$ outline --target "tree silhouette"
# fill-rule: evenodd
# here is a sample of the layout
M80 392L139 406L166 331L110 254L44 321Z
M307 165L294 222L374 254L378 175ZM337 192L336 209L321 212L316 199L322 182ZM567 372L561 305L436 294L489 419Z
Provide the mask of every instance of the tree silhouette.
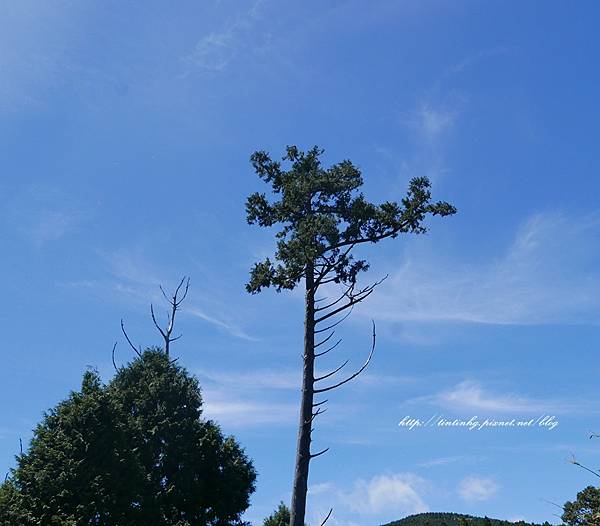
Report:
M368 202L359 191L363 183L361 172L347 159L326 169L321 164L322 149L315 147L305 153L294 146L288 146L283 160L291 164L287 170L264 151L255 152L250 158L256 174L269 185L276 200L271 202L263 192L250 195L246 202L247 222L264 227L280 227L276 234L277 248L273 262L270 257L254 265L246 289L251 293L257 293L266 287L291 290L303 282L305 293L305 313L302 394L297 451L291 508L290 526L300 526L304 524L310 460L328 451L311 452L311 435L315 418L324 412L325 400L315 402L315 395L324 394L352 380L368 366L375 348L375 325L373 325L371 350L363 366L342 380L336 381L332 379L348 362L323 376L315 376L315 359L333 350L340 341L320 350L333 337L335 326L349 314L353 306L367 298L381 281L357 288L357 276L370 267L364 259L354 259L353 250L363 244L374 243L406 233L425 233L424 219L429 215L447 216L457 212L453 206L445 202L432 203L429 179L422 177L411 180L406 196L399 202L387 202L377 205ZM330 284L341 286L341 294L330 301L317 297L317 291ZM344 318L334 321L334 316L345 314ZM325 380L331 380L331 385L322 386Z
M216 423L202 419L202 398L197 380L168 356L168 344L176 339L171 337L176 312L187 293L189 282L183 279L169 301L171 309L165 330L159 327L151 307L152 319L164 339L165 347L142 350L132 344L122 325L125 336L136 353L135 359L124 367L115 366L116 374L107 385L103 385L97 373L89 371L84 374L81 390L72 393L47 414L35 430L29 449L17 457L17 467L0 488L0 526L31 526L39 524L69 526L84 524L99 526L127 525L132 526L243 526L241 514L248 508L256 477L252 464L234 438L224 436Z

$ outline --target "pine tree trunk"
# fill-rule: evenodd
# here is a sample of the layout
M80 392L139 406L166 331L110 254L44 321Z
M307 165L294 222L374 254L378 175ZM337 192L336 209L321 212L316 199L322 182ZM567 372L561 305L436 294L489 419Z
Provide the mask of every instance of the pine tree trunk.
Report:
M315 358L314 319L314 287L313 268L309 266L306 272L304 343L302 395L295 471L292 497L290 526L304 526L309 469L312 423L314 388L314 362Z

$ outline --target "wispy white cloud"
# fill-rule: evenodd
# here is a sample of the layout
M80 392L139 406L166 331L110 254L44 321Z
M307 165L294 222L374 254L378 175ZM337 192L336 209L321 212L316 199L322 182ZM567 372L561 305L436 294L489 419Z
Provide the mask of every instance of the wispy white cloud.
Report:
M406 123L420 135L428 140L433 140L437 139L444 133L451 129L455 122L459 112L455 109L449 109L441 107L435 107L428 103L422 103L418 110L407 119Z
M541 413L550 412L554 414L568 412L584 408L590 405L556 400L540 400L509 393L496 394L485 390L479 382L468 380L460 383L452 388L430 396L420 397L412 400L407 403L427 403L454 411L482 411L490 413L510 413L516 415L520 413Z
M245 390L261 390L265 389L276 390L288 390L297 391L301 384L301 370L289 368L273 369L258 368L251 371L237 371L229 369L220 371L204 369L197 370L196 374L201 378L226 387L230 389ZM372 388L384 388L417 383L420 379L416 377L387 375L375 373L364 373L353 380L353 385L360 384ZM325 371L317 371L316 376L322 375Z
M447 71L447 75L452 75L460 73L480 62L488 58L489 58L510 53L510 48L502 46L492 48L484 49L478 52L465 57L461 60L449 67Z
M205 389L203 391L203 416L215 420L228 427L239 428L253 427L268 424L272 425L291 424L296 423L298 416L298 409L296 404L288 403L275 403L263 400L249 400L247 396L221 389Z
M91 210L84 211L84 207L72 196L49 186L37 185L26 188L9 203L4 211L9 225L18 233L37 247L42 247L49 243L57 241L70 234L78 232L91 215Z
M489 477L469 476L460 481L458 488L458 494L464 501L471 502L486 501L496 496L500 488L494 479Z
M165 273L152 264L144 254L144 250L133 248L129 248L99 253L106 263L111 278L104 280L84 280L69 282L64 285L89 290L95 290L113 299L116 292L120 297L135 303L136 307L148 308L149 304L162 305L165 300L158 286L163 286L168 293L168 284L173 280L161 278ZM233 321L234 313L227 309L217 306L218 302L214 300L210 307L216 312L208 314L208 308L200 306L192 284L190 288L189 296L179 310L182 315L197 318L234 337L249 341L258 341L254 337L246 332L240 325ZM208 294L208 297L214 298L216 294Z
M463 455L458 455L456 456L440 457L419 464L420 467L428 468L433 467L446 466L450 464L459 463L468 463L480 461L483 457L475 457Z
M455 94L438 100L435 96L418 101L414 108L399 112L398 118L399 130L403 137L412 143L412 153L408 156L403 153L406 149L403 145L378 144L375 149L379 159L379 169L390 176L394 182L389 190L392 193L404 192L408 181L416 176L425 176L435 183L450 171L446 161L448 147L455 136L466 101L466 97Z
M203 369L195 372L199 377L220 385L227 389L246 390L262 390L266 389L283 390L296 390L300 387L301 371L296 371L289 369L278 370L268 369L260 369L249 371L232 371L229 369L225 371L213 371Z
M288 395L299 389L300 384L299 371L266 369L244 370L234 370L228 369L219 371L202 368L195 371L202 387L204 406L204 415L230 427L239 428L253 427L265 424L277 425L296 424L298 416L298 407L295 395L292 401Z
M361 311L379 320L429 322L434 321L529 325L558 323L575 324L597 324L600 320L600 276L597 247L600 234L600 214L596 213L581 217L572 217L556 212L535 214L526 220L519 228L512 243L500 257L486 263L474 265L464 261L451 261L439 251L426 254L407 253L403 265L391 275L368 308Z
M250 335L239 327L229 322L217 318L208 314L203 310L197 307L188 307L182 308L183 312L188 313L211 324L216 327L224 330L233 336L248 341L259 341L259 339Z
M315 508L320 511L314 516L315 520L322 517L325 506L321 506L321 502L327 502L327 506L333 507L335 511L333 519L340 521L339 524L347 524L350 518L362 524L361 518L368 518L371 524L375 518L382 520L396 518L406 515L428 511L428 507L424 500L424 495L430 485L426 480L412 473L397 473L393 474L382 474L376 475L369 479L358 479L350 485L345 487L333 482L325 482L313 485L309 491L309 498L311 502L311 508Z
M301 369L285 368L265 368L237 370L229 368L220 370L204 368L199 368L194 371L205 391L205 399L211 413L216 418L220 420L224 418L230 425L245 426L268 422L283 424L284 423L296 422L298 409L297 398L301 385ZM331 424L354 413L359 407L355 404L351 406L328 404L328 418L322 422ZM377 382L378 375L371 375L365 379L368 386L394 386L406 381L403 377L397 379L392 376L382 376L381 382ZM335 443L356 444L369 443L358 438L345 435L341 438L332 439ZM359 383L363 380L359 377L354 380Z
M197 42L193 51L182 59L185 69L183 76L186 77L195 72L218 73L225 71L230 64L243 53L247 53L249 49L256 51L269 49L270 33L259 26L262 16L261 12L266 0L257 0L250 8L227 22L219 30L213 31L203 37Z
M151 301L155 302L163 300L158 287L166 282L160 279L160 272L143 257L140 251L120 250L106 256L114 276L129 282L133 286L119 287L119 290L136 298L145 298L146 303ZM205 310L194 303L194 293L190 290L190 297L181 308L182 314L192 315L237 338L252 341L257 341L233 322L214 314L207 314Z

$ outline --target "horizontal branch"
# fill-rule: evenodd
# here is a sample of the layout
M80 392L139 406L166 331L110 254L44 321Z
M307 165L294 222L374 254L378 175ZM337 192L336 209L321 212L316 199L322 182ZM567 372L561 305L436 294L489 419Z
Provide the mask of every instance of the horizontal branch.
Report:
M372 289L362 295L358 295L349 300L347 303L336 309L320 317L315 320L315 325L322 322L351 307L367 298L373 291Z
M314 330L314 334L318 334L324 332L325 332L335 327L344 321L351 313L353 309L353 307L351 307L349 312L344 315L341 319L331 325L326 327L322 329Z
M321 307L315 308L315 312L320 312L328 309L334 306L344 299L346 297L348 297L348 291L344 293L336 300L327 305ZM353 285L348 289L353 289L354 285Z
M312 423L315 419L315 418L321 414L325 413L327 410L326 408L324 409L320 407L313 413L312 412L311 418L307 421L305 421L305 424L312 424Z
M374 243L392 236L396 235L402 231L410 225L409 221L405 221L399 225L395 228L383 234L366 237L340 242L330 246L325 249L324 252L328 252L345 247L351 245L353 249L355 245L362 244L369 242Z
M320 346L324 344L330 339L332 338L335 333L335 329L329 336L322 341L317 343L314 347L315 349Z
M336 343L327 349L321 352L317 353L315 353L315 358L318 357L322 356L326 354L334 349L342 342L342 338L340 338Z
M318 382L328 378L334 375L341 370L344 366L348 364L349 360L346 360L343 364L331 372L325 375L318 377L314 378L314 382Z
M387 275L381 279L355 293L353 292L354 288L354 284L335 301L329 306L333 306L346 297L348 302L332 311L316 319L315 324L320 323L366 299L373 291L376 287L382 283L389 276ZM326 310L326 307L322 307L314 312Z
M330 448L329 447L315 454L310 454L310 459L312 459L322 455L328 451L329 451Z

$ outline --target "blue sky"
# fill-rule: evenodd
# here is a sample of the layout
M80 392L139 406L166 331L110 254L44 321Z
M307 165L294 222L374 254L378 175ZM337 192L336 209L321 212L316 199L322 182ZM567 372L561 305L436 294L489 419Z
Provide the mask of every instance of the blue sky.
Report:
M272 234L245 224L244 200L251 192L264 189L247 160L256 148L280 155L287 144L324 146L327 163L349 158L363 170L366 195L376 201L401 198L411 177L425 175L432 179L434 196L457 205L457 216L431 222L427 236L397 239L363 250L373 265L368 277L391 276L344 324L345 343L336 356L358 367L369 349L370 318L377 320L378 348L368 373L335 395L317 428L316 443L332 450L312 464L308 519L314 525L333 506L332 525L374 526L417 511L454 511L512 519L557 521L550 501L562 503L593 480L566 461L572 456L597 467L599 447L586 436L598 426L598 324L600 312L598 135L600 118L597 21L600 10L595 2L275 2L271 0L195 2L3 2L0 20L0 214L3 355L0 373L0 471L13 467L19 436L26 440L44 411L78 387L85 367L96 366L106 380L113 374L109 351L116 340L118 361L132 358L118 326L123 316L134 341L147 345L160 343L149 318L149 302L160 302L158 285L172 288L183 275L191 275L190 297L177 323L185 337L172 350L203 385L206 412L243 443L259 471L258 488L246 517L256 524L290 494L295 444L302 331L302 297L297 293L247 295L243 287L252 263L272 251ZM555 429L402 429L396 425L403 416L537 418L546 413L560 421Z

